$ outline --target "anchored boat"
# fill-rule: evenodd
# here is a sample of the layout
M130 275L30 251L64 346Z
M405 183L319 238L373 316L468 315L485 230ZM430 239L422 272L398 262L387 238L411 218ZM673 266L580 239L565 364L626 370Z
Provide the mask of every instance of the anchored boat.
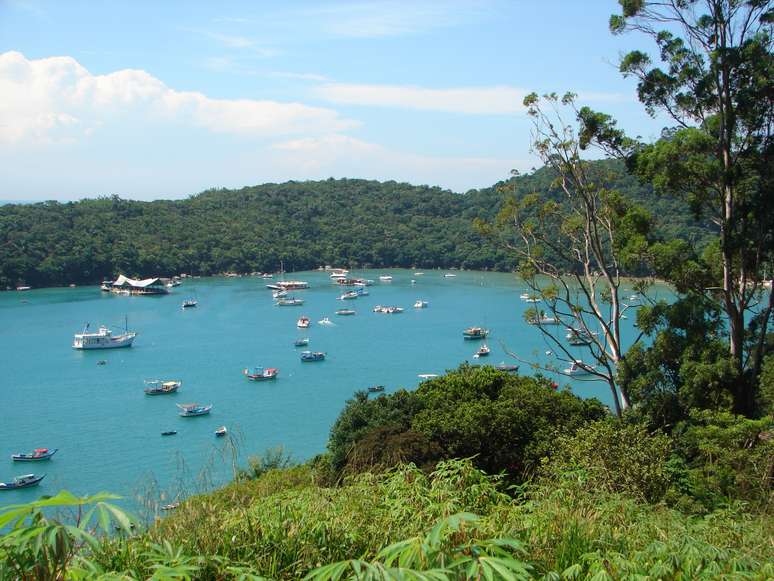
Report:
M177 392L182 385L182 381L176 380L146 380L145 383L146 387L144 391L146 395L158 395L171 394Z
M212 404L206 405L201 405L197 403L192 403L188 404L176 404L179 409L181 410L179 414L182 417L192 417L205 415L209 414L213 406Z
M12 482L0 482L0 490L10 490L30 487L38 485L45 477L45 474L38 476L34 474L26 474L28 475L16 476Z
M327 355L323 352L317 352L305 351L301 353L301 362L312 362L323 361Z
M465 340L481 340L486 339L489 333L489 330L479 327L471 327L463 330L463 336Z
M130 347L137 333L126 330L122 333L114 336L112 330L106 326L100 326L98 331L94 333L88 333L89 325L87 322L82 332L74 335L72 347L80 350L103 349Z
M13 461L41 461L50 459L59 449L50 450L46 448L38 448L28 453L21 453L13 454L11 457Z
M247 368L242 371L249 380L256 381L274 380L278 376L279 370L278 368L265 368L261 366L257 366L250 369Z

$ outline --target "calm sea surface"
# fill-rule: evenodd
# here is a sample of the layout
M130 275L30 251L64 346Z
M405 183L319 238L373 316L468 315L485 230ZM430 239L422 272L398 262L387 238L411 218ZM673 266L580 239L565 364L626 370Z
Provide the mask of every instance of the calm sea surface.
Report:
M305 300L303 307L276 307L261 278L222 278L190 279L166 297L121 297L90 287L0 293L0 481L28 472L45 472L48 476L38 488L0 492L0 505L27 501L65 488L80 495L104 490L124 495L130 505L147 496L166 502L186 493L229 480L233 468L232 446L213 435L214 428L225 424L234 436L241 464L250 455L281 445L299 461L324 451L329 429L347 399L357 390L376 384L385 384L387 392L419 385L418 374L442 373L471 358L479 343L462 341L462 329L476 325L491 328L489 365L509 361L502 345L520 355L546 361L547 346L539 331L523 323L523 311L530 306L518 298L524 288L512 274L457 272L455 278L444 278L441 271L428 271L422 276L403 270L357 272L352 274L376 280L368 296L351 301L336 300L341 291L324 272L295 273L286 278L308 280L313 288L294 293ZM71 349L72 336L88 321L94 330L100 323L122 327L126 315L131 329L139 333L132 348L84 352ZM184 383L178 395L145 397L143 379L181 379ZM12 464L9 454L37 447L60 448L52 462ZM277 381L254 383L245 379L241 370L254 364L281 368ZM325 351L328 359L319 363L301 363L294 339L308 335L311 349ZM175 403L213 403L212 415L196 418L178 418ZM573 381L574 392L611 403L604 383ZM375 314L371 309L375 304L403 306L406 312L398 315ZM306 332L296 329L296 319L306 313L314 323ZM197 296L199 308L182 310L181 301L188 296ZM344 307L356 309L356 316L336 317L335 310ZM634 338L634 311L630 311L625 333ZM429 301L427 309L411 308L418 298ZM327 327L316 323L327 315L336 325ZM377 281L382 273L395 277L390 284ZM164 430L178 430L177 436L160 437Z

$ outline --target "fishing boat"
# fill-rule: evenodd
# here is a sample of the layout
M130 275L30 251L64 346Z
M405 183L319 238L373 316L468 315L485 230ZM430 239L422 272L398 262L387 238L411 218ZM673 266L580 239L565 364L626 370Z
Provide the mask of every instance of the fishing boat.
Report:
M169 431L165 431L161 432L161 436L172 436L177 434L177 431L175 430L167 430Z
M309 338L299 338L294 342L294 346L297 347L304 347L309 345Z
M489 355L491 351L489 347L488 346L484 344L477 350L473 357L477 359L481 357L485 357Z
M418 272L414 272L414 275L417 276L423 276L424 274L424 272L416 271Z
M130 347L137 334L136 332L129 332L127 328L123 333L114 335L111 329L106 326L100 326L98 331L94 333L88 333L89 325L87 322L82 332L74 335L72 348L81 350L104 349Z
M339 300L350 300L357 299L360 295L355 291L347 291L338 297Z
M576 360L571 363L570 367L563 370L564 374L572 376L579 376L591 374L594 371L595 367L584 363L580 360Z
M497 370L512 373L517 373L519 370L519 365L507 364L503 362L496 366L495 367Z
M183 301L182 306L183 309L190 308L194 308L198 306L198 302L195 298L190 298Z
M277 300L276 306L286 307L284 306L302 306L304 303L303 299L292 297L282 297Z
M182 385L182 381L176 380L147 380L144 382L146 386L144 390L146 395L158 395L171 394L177 392Z
M427 308L429 303L427 301L421 300L417 300L414 304L414 308L420 309L421 308Z
M309 328L311 322L309 318L310 317L304 316L299 317L298 321L297 322L297 327L300 328L304 329Z
M192 403L188 404L176 404L179 409L181 410L179 414L182 417L193 417L205 415L209 414L213 406L212 404L206 405L201 405L197 403Z
M278 368L265 368L261 366L257 366L249 369L245 368L242 373L250 380L256 381L274 380L278 376L279 370Z
M50 459L58 450L57 449L38 448L28 453L21 453L13 454L11 457L13 461L41 461Z
M301 362L312 362L323 361L327 355L322 352L317 352L305 351L301 353Z
M382 385L374 385L376 386L371 386L367 388L367 392L370 393L379 393L384 391L386 386Z
M10 490L30 487L38 485L45 477L45 474L38 476L34 474L28 474L15 477L12 482L0 482L0 490Z
M485 339L489 334L489 330L479 327L471 327L463 330L463 336L465 340L481 340Z
M341 316L348 316L355 315L356 313L357 312L351 309L340 309L336 311L336 315Z
M226 427L224 426L219 426L214 432L215 436L218 437L222 437L226 436L228 432Z

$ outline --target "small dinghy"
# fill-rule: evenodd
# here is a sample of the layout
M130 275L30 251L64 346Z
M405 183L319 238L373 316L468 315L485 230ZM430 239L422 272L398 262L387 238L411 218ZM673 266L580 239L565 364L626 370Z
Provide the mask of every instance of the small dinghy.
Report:
M38 448L28 453L21 453L13 454L11 457L13 461L41 461L50 459L58 450L58 449Z
M12 482L0 482L0 490L10 490L30 487L38 485L45 477L45 474L38 476L34 474L26 474L28 475L16 476Z
M489 347L486 345L482 345L476 352L473 357L477 359L483 357L489 356L491 351Z

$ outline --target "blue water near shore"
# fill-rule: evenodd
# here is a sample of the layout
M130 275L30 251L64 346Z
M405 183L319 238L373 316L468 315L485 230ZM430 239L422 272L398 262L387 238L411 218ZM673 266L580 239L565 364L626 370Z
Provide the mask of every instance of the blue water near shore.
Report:
M0 493L0 505L26 501L64 489L83 495L105 490L125 496L128 505L136 505L139 497L151 496L164 502L191 491L226 482L232 475L231 446L213 435L214 428L225 424L235 436L240 464L249 456L280 444L299 461L324 451L329 430L345 402L356 390L383 383L388 393L403 387L413 389L421 382L417 374L442 373L471 358L479 343L463 341L461 331L474 324L490 328L492 355L480 363L513 362L504 349L545 362L548 346L537 330L523 323L523 312L530 306L518 298L524 287L513 274L462 272L446 279L441 271L428 271L421 277L408 270L386 271L363 271L356 274L376 280L368 296L352 301L337 301L340 291L323 272L295 273L287 278L308 280L313 288L295 293L306 300L302 307L276 307L261 278L191 278L169 295L158 297L120 297L88 287L0 293L0 411L0 481L26 472L45 472L48 476L38 488ZM71 349L72 335L87 323L123 326L124 316L139 334L132 348L84 352ZM145 397L143 379L180 379L184 383L178 395ZM9 454L37 447L60 448L52 462L12 464ZM561 385L570 383L576 394L611 402L605 383L558 379ZM255 383L246 380L241 370L252 365L276 366L281 370L277 381ZM328 352L326 361L302 364L294 340L303 335L311 338L310 349ZM176 403L213 403L213 413L199 418L178 418ZM406 312L398 315L374 314L375 304L403 306ZM295 320L304 313L314 321L310 330L298 331ZM198 297L199 308L182 310L180 302L189 295ZM623 326L630 341L635 335L633 311ZM336 317L335 310L344 307L356 309L356 316ZM430 302L427 309L411 308L419 297ZM316 323L326 315L336 324L327 328ZM392 274L392 283L378 283L379 274ZM177 436L160 437L163 430L178 430Z

